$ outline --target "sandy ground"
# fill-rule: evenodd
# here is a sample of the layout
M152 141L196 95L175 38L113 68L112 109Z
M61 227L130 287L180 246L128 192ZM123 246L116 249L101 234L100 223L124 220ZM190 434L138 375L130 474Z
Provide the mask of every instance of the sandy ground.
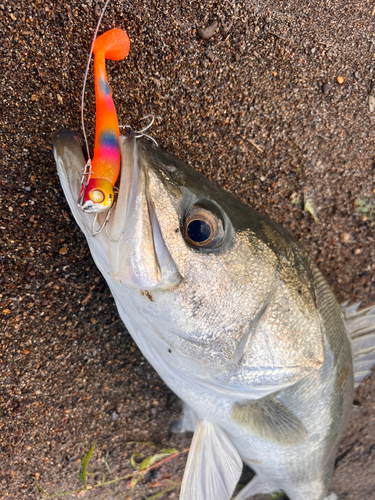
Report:
M105 16L102 28L126 27L133 45L127 61L107 64L121 123L139 127L142 116L153 111L157 118L151 132L160 144L245 202L278 221L300 241L328 279L339 300L375 302L375 184L375 73L374 1L321 0L192 2L136 0L112 2ZM132 471L129 459L134 452L148 457L165 447L189 447L190 437L171 435L169 425L180 413L179 402L144 360L119 319L111 295L91 259L84 240L70 214L59 184L51 150L51 137L59 128L79 129L79 105L84 69L97 17L94 1L3 0L0 5L1 96L0 241L0 311L1 331L0 378L0 498L28 500L39 498L34 485L34 477L47 492L56 493L80 487L76 476L83 456L94 442L98 444L89 465L91 485L105 472L107 479ZM356 392L356 409L339 453L333 487L340 500L375 499L375 372ZM143 499L181 481L185 458L183 454L151 472L130 492L128 480L87 493L82 498L111 499ZM91 72L86 100L86 118L91 145L93 141L94 102ZM209 40L201 40L196 28L209 25L216 17L219 28ZM159 498L178 498L177 488ZM134 444L151 440L155 445Z

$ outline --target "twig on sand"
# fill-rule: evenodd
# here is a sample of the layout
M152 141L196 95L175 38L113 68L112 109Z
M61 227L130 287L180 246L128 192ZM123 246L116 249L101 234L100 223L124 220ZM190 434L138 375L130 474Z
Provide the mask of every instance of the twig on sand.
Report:
M264 150L259 147L259 146L249 139L247 139L249 143L261 153L264 153Z

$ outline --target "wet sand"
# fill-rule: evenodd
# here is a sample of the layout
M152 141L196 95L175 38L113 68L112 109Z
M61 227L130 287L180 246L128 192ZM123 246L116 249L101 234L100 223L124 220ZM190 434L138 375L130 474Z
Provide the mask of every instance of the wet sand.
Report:
M299 240L327 278L339 300L375 302L375 127L375 50L374 39L375 15L373 2L322 1L186 2L137 1L112 3L105 14L102 31L114 27L126 28L133 44L127 60L108 64L109 77L121 123L141 128L141 117L152 112L157 117L150 133L161 145L254 208L278 221ZM59 184L51 149L51 136L60 128L80 129L80 95L88 51L97 19L94 2L32 0L24 3L8 0L0 4L2 112L1 118L0 217L0 343L0 498L29 500L39 498L34 485L34 477L47 492L55 493L80 487L77 477L82 456L96 440L97 444L88 469L97 475L89 478L90 485L105 472L107 479L132 471L129 459L134 452L148 456L165 447L181 449L189 446L190 436L171 435L168 425L179 416L180 403L144 360L119 319L111 295L93 263L83 237L72 218ZM369 500L375 496L375 372L356 392L356 409L338 455L333 488L340 500ZM181 481L186 456L182 455L145 476L131 496L127 481L86 493L83 498L110 499L144 499ZM86 123L92 148L94 117L93 77L91 71L86 99ZM200 39L196 29L207 26L216 18L219 27L209 40ZM178 488L158 498L179 498ZM133 442L155 442L155 447L137 445Z

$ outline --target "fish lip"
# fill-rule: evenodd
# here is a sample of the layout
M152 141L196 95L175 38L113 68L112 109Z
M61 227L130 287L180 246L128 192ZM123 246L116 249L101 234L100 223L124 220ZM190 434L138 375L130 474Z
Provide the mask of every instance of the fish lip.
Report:
M148 183L148 174L154 171L153 165L149 165L147 161L148 153L143 151L142 140L131 132L126 135L119 135L119 142L121 153L121 166L117 198L115 203L105 231L110 241L108 255L110 263L112 276L118 281L129 286L145 290L174 287L180 280L176 266L168 251L161 233L160 227L149 192Z
M118 138L121 151L121 167L118 181L119 185L115 202L112 206L112 215L108 223L110 238L113 241L119 241L126 229L132 205L138 185L140 170L136 156L136 145L134 132L130 131L126 135L120 134L119 139ZM129 147L126 155L124 155L124 143L128 143ZM132 162L131 155L135 155Z

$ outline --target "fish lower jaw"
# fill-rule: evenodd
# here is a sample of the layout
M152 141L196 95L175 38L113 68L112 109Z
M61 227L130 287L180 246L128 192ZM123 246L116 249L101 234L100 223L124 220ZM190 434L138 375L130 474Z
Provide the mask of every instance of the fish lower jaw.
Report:
M160 280L154 280L151 278L142 276L132 272L127 273L121 272L120 274L112 273L112 278L119 283L127 288L131 289L133 292L140 291L149 291L153 290L159 286Z
M149 297L152 292L159 291L170 291L180 284L182 278L177 276L174 281L166 279L162 277L158 280L152 280L143 278L133 273L129 272L129 274L125 275L122 273L118 274L112 273L111 276L113 280L132 291L132 293L139 293L144 296Z

